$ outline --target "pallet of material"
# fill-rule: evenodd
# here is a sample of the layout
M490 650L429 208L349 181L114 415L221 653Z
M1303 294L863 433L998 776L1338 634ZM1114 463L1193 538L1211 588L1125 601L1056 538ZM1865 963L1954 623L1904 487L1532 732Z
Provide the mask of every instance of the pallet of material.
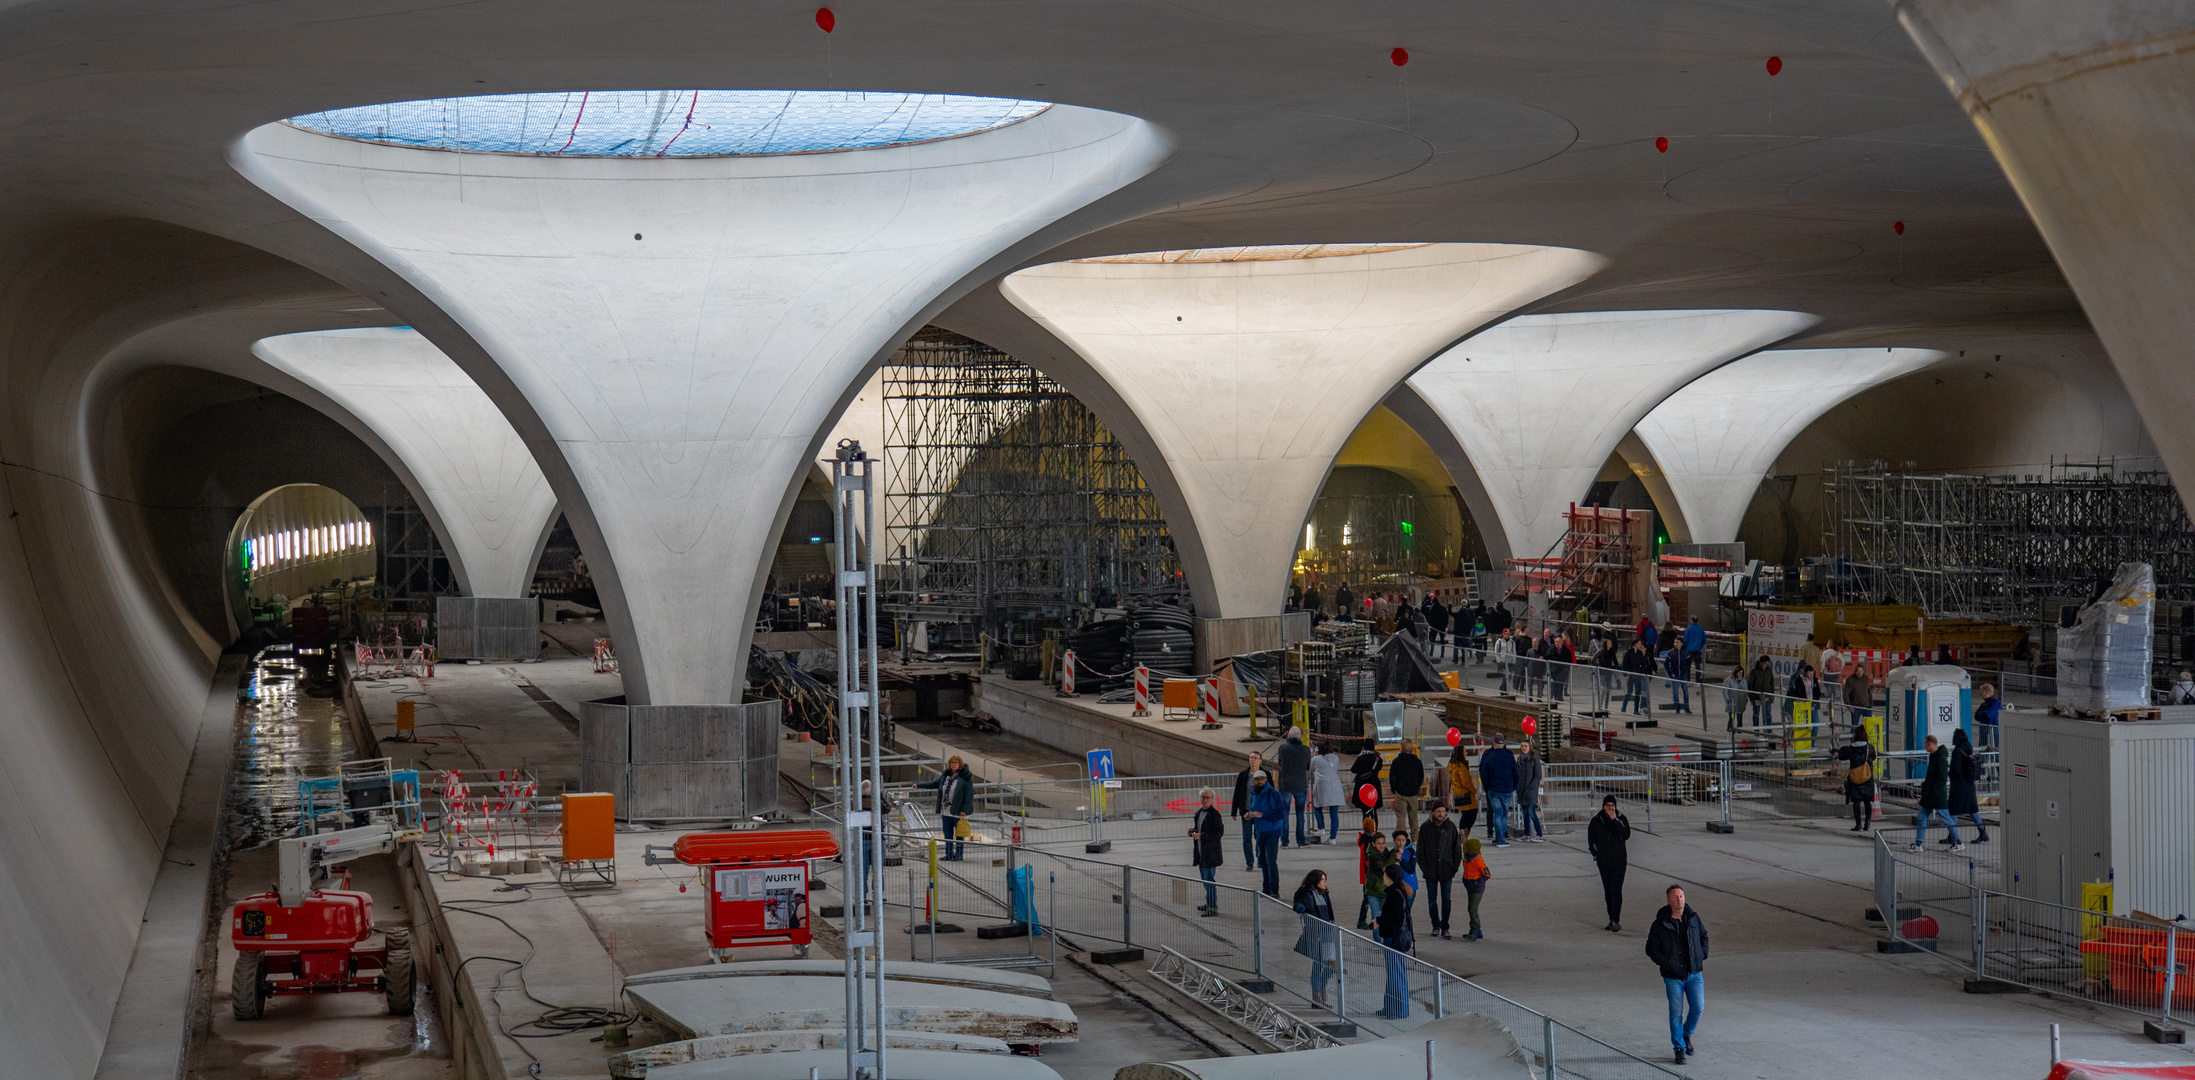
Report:
M1570 730L1568 744L1575 747L1604 752L1611 750L1615 741L1623 732L1618 729L1582 727L1575 727Z
M1698 749L1689 747L1672 737L1635 732L1625 732L1612 741L1610 749L1637 759L1652 761L1697 760L1699 756Z

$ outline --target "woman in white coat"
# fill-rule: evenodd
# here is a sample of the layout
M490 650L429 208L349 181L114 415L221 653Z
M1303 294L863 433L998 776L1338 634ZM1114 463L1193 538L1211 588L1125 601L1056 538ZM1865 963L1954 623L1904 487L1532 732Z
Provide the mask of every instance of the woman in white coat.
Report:
M1347 797L1339 772L1341 763L1331 743L1322 746L1312 759L1310 772L1309 799L1318 825L1327 829L1327 842L1331 843L1337 840L1341 807Z

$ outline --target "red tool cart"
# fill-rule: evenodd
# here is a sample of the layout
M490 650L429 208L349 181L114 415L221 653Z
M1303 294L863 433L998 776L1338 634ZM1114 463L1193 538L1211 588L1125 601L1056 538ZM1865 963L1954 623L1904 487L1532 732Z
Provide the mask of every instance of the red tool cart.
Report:
M670 850L675 861L698 868L704 895L704 928L713 959L727 960L734 948L791 944L804 956L812 940L809 905L809 860L835 857L840 849L834 834L820 829L697 833L681 836Z

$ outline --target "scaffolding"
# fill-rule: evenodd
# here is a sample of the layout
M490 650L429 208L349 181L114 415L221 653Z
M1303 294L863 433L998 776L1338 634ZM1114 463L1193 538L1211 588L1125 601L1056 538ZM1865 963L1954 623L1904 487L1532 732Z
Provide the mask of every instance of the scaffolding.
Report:
M1604 612L1645 613L1653 585L1653 512L1596 506L1581 507L1573 502L1565 513L1566 532L1548 554L1539 558L1510 558L1505 565L1512 598L1540 591L1550 604L1592 606Z
M884 375L886 548L892 577L882 610L899 623L923 623L929 651L952 645L973 646L978 632L1009 645L1039 642L1045 629L1078 625L1092 609L1146 602L1178 602L1183 591L1179 563L1157 507L1133 461L1110 431L1065 388L1007 354L955 335L928 331L894 355Z
M2114 462L2053 462L2043 475L1991 476L1890 471L1883 462L1842 462L1824 471L1825 544L1834 564L1825 584L1837 600L1918 603L1933 617L1967 617L2029 624L2055 619L2057 606L2090 601L2125 562L2148 562L2155 568L2160 600L2195 601L2195 532L2168 475L2153 471L2121 471Z

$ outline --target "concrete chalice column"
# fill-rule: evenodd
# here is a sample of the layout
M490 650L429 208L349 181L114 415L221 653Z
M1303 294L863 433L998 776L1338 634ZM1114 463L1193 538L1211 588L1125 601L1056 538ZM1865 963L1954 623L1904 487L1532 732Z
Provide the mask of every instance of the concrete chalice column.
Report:
M1746 511L1765 474L1792 440L1831 408L1868 389L1929 366L1946 356L1934 350L1903 348L1779 349L1754 353L1702 375L1668 397L1638 424L1636 432L1650 453L1687 522L1693 543L1734 543Z
M1774 310L1683 310L1575 313L1518 317L1479 333L1443 353L1408 380L1409 395L1398 393L1391 407L1413 395L1459 445L1471 468L1483 488L1489 514L1475 513L1483 530L1499 529L1512 557L1537 558L1549 552L1566 533L1565 511L1580 498L1628 432L1671 393L1711 369L1813 325L1813 315Z
M1360 244L1172 251L1055 263L1019 271L1000 284L1006 297L1072 349L1111 384L1157 444L1164 460L1138 465L1170 472L1183 506L1163 506L1201 617L1270 617L1279 614L1305 519L1337 454L1354 429L1391 389L1444 346L1521 305L1582 280L1603 265L1601 257L1573 249L1487 244Z

